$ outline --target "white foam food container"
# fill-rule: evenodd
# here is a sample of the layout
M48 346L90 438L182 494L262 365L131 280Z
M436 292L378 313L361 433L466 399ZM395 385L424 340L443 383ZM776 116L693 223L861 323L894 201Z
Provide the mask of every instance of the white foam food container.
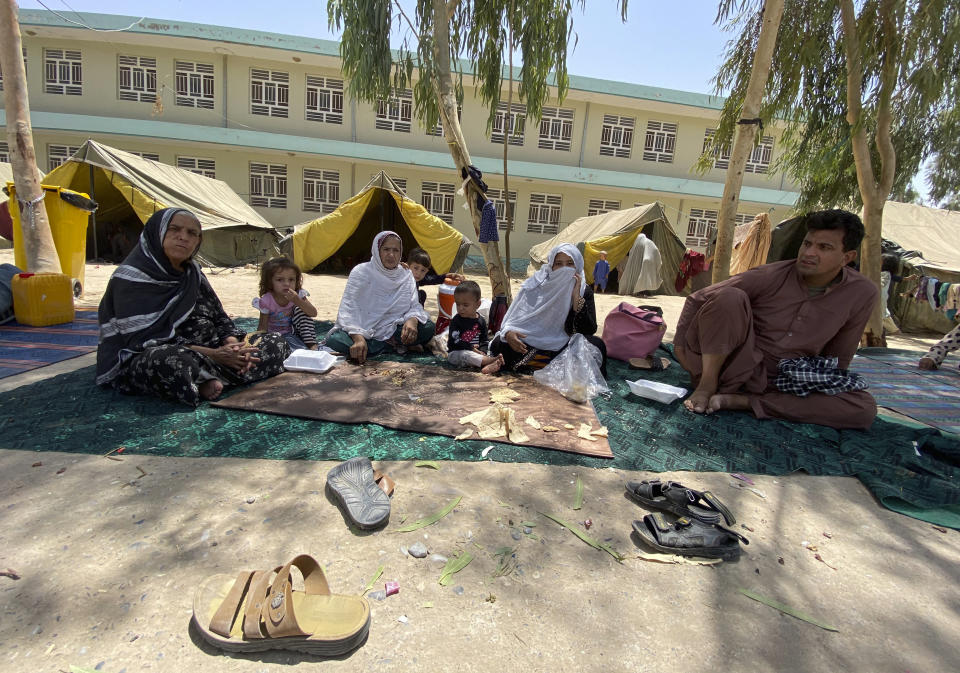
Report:
M284 361L284 366L287 371L298 371L318 373L324 373L330 370L334 365L343 360L343 358L338 357L328 352L319 350L298 349L293 351L289 357Z
M687 395L687 389L658 382L640 379L636 381L626 381L632 393L637 396L653 400L667 404L683 398Z

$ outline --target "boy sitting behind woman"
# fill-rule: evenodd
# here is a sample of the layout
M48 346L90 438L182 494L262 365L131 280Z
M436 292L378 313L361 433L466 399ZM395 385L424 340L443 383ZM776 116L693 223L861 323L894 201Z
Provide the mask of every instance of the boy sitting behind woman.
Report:
M423 306L426 300L426 291L420 288L425 285L441 285L446 278L463 282L466 276L456 273L438 274L430 272L431 260L429 253L419 247L411 250L405 265L411 272L417 284L419 303Z

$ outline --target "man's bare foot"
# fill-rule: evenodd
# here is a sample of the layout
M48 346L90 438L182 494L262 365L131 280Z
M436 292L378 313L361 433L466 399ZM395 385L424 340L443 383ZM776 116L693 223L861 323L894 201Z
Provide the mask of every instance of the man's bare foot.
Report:
M408 347L408 351L411 352L421 353L425 352L424 347L421 345L413 345Z
M684 401L684 405L688 410L698 414L709 413L708 408L710 400L714 395L716 391L704 389L703 390L698 388Z
M218 399L223 390L223 383L217 379L209 379L198 386L200 397L205 400L212 401Z
M710 414L716 411L724 409L731 410L746 410L750 409L749 399L746 395L740 394L715 394L710 397L706 413Z

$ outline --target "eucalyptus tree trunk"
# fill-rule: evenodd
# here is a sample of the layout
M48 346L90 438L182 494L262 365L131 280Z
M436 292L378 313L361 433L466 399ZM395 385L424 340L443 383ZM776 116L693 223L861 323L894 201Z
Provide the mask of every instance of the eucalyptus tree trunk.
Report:
M21 216L21 232L26 261L27 271L55 273L62 271L47 217L33 143L25 70L22 55L22 44L15 0L0 0L0 67L4 75L4 101L6 113L6 124L16 195Z
M434 22L433 48L437 71L436 80L433 84L438 98L443 131L448 148L459 173L472 164L467 145L462 133L457 112L457 102L450 61L449 34L449 16L448 11L452 11L444 0L433 0ZM491 284L492 296L505 295L508 303L513 300L508 277L505 271L497 242L480 243L478 239L477 245L481 249ZM477 207L476 201L477 189L472 182L468 182L464 193L469 209L475 232L479 240L481 211Z
M508 151L509 143L505 127L503 150L503 179L504 185L503 189L505 216L507 220L507 225L504 236L506 262L505 267L508 279L512 266L510 240L514 222L514 214L510 206L508 178ZM507 16L508 26L508 75L507 79L508 89L507 106L509 116L512 109L512 88L513 66L512 53L513 49L512 2ZM512 120L512 116L507 117Z
M880 17L886 28L877 115L876 149L880 162L880 179L876 178L866 129L862 122L863 115L861 97L863 71L860 57L858 29L853 0L841 0L840 7L847 67L847 121L852 131L852 146L859 189L863 202L863 220L866 234L861 247L860 271L880 288L882 220L884 206L892 188L896 164L896 155L891 135L892 121L891 101L899 62L895 59L894 24L895 0L883 0L880 7ZM877 301L874 307L861 342L867 346L886 346L882 331L883 315L881 302Z
M726 178L717 227L717 236L711 281L715 283L729 278L736 216L746 163L754 145L758 125L751 122L758 118L761 101L769 73L784 5L784 0L766 0L763 9L763 18L750 76L740 116L741 120L747 120L751 123L738 124Z

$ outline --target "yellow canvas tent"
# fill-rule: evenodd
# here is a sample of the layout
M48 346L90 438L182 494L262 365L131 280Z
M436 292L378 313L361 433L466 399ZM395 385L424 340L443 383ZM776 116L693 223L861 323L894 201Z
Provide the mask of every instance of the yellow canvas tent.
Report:
M89 194L99 205L88 231L87 255L92 257L95 247L102 254L111 252L111 235L124 231L134 243L143 225L155 211L170 207L186 208L197 216L203 228L203 241L197 257L210 265L235 266L277 255L279 235L275 229L225 183L173 166L142 158L136 155L87 140L75 154L45 177L42 184L59 186Z
M639 234L643 233L656 244L662 257L661 277L663 282L656 294L677 294L674 289L674 280L686 248L677 236L665 215L662 204L656 202L631 208L578 218L552 238L531 248L529 252L531 263L530 271L534 271L547 261L550 250L561 243L570 243L577 246L583 255L585 275L588 283L593 283L592 271L602 249L607 252L607 260L612 270L627 256Z
M412 247L421 247L430 254L434 272L445 273L461 266L471 243L463 234L409 198L385 172L381 171L357 194L343 203L332 213L299 226L282 247L291 248L294 259L303 270L314 270L322 263L335 260L337 264L329 264L325 270L347 272L355 265L369 259L372 240L379 231L392 230L401 236L405 255Z

